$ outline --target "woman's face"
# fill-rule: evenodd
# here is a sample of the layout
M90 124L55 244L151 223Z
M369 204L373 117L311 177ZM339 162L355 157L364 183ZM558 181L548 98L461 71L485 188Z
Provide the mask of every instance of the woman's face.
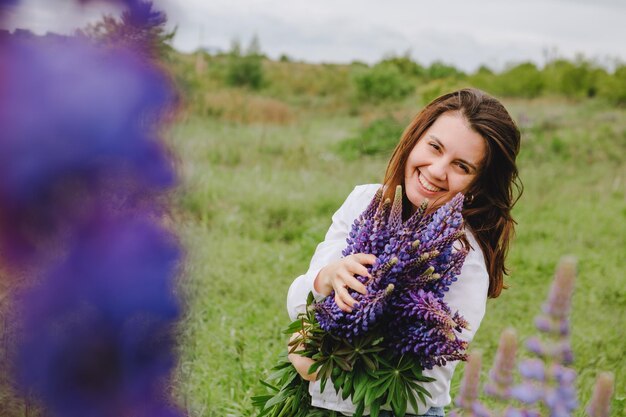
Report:
M482 136L469 128L465 119L459 112L447 112L440 116L418 141L410 153L405 167L404 186L408 200L416 207L420 205L425 198L429 200L428 208L437 208L450 200L459 192L465 192L476 177L479 171L486 152L486 143Z

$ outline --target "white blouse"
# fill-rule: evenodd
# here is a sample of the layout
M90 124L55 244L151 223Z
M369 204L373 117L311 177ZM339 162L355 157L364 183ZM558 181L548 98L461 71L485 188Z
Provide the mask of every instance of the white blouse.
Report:
M306 273L296 278L289 288L287 299L287 307L290 318L294 321L299 313L304 313L308 294L312 292L318 300L324 297L314 290L313 283L321 268L342 257L342 251L347 245L346 239L354 221L366 208L380 186L379 184L369 184L355 187L344 203L332 217L332 223L323 241L317 247ZM489 280L482 251L471 232L466 228L466 235L471 247L457 281L452 284L443 298L453 312L458 310L469 323L469 329L464 329L460 335L461 340L471 341L480 324L485 312ZM430 370L426 370L422 373L437 380L423 384L433 398L426 398L426 405L418 402L418 410L413 410L409 403L407 413L422 415L431 407L443 407L451 403L450 384L453 373L458 361L453 361L441 367L436 366ZM327 384L324 392L320 394L320 382L315 380L309 386L313 406L338 411L346 415L352 415L356 408L349 399L343 400L340 394L336 394L332 384ZM369 410L365 409L365 415L369 414Z

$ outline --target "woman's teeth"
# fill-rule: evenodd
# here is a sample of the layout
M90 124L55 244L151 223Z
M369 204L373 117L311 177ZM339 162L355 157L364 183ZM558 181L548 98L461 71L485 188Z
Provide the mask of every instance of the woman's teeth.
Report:
M442 190L442 189L433 185L423 178L423 176L419 172L418 179L419 181L422 186L429 191L433 192L437 192Z

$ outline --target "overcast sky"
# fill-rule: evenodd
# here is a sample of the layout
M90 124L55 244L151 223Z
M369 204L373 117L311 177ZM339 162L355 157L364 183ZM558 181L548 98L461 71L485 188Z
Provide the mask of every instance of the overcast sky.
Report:
M189 53L200 46L227 51L234 38L239 38L245 46L255 34L260 38L262 51L274 59L284 53L293 58L313 62L349 62L357 60L373 63L390 54L403 54L409 51L413 59L425 64L438 60L453 64L467 71L475 70L482 63L499 70L508 63L531 60L540 65L549 57L560 56L572 59L579 52L610 67L617 60L626 61L626 0L526 0L522 1L492 0L447 0L443 1L403 0L306 0L157 0L155 4L167 11L171 26L178 26L174 47ZM104 11L115 12L101 5L79 8L70 0L23 0L6 25L10 28L25 27L42 34L48 30L67 33L73 28L95 19Z

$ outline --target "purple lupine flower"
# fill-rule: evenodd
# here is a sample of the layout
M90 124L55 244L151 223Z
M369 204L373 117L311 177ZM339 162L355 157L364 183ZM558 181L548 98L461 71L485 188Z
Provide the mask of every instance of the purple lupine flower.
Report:
M523 409L512 407L507 407L504 411L503 417L540 417L540 413L538 411L530 409Z
M456 333L467 327L467 322L458 314L451 314L448 306L434 294L420 289L415 293L409 292L398 296L391 310L388 336L385 341L388 345L401 354L412 353L424 369L429 369L436 365L443 365L449 361L465 359L464 350L468 343L458 339Z
M479 395L480 375L482 356L480 352L474 352L470 354L469 353L459 391L459 395L456 399L455 404L459 407L466 409L470 407L473 402L477 400Z
M575 272L576 267L574 258L566 257L560 263L550 290L550 293L547 300L542 307L543 314L536 317L535 322L537 329L549 336L552 340L541 342L536 338L529 340L527 347L534 353L542 357L550 357L565 364L570 364L573 360L573 355L569 341L569 313L574 284Z
M547 302L542 307L543 314L535 319L535 324L538 330L545 334L545 338L534 337L527 339L526 348L540 358L524 361L520 366L519 371L525 381L510 392L512 396L522 402L535 402L540 401L548 408L551 417L569 417L571 413L577 406L576 392L573 385L576 374L574 370L563 366L572 363L573 355L569 338L569 322L568 318L575 277L575 259L566 256L559 264L550 292Z
M492 368L489 373L490 380L486 385L484 391L489 395L501 399L505 399L509 396L509 391L513 383L513 371L515 367L515 359L517 347L517 337L514 329L508 328L503 331L501 335L495 360Z
M336 304L329 301L325 301L316 305L317 318L321 328L326 331L340 337L344 337L351 341L354 337L366 334L370 329L374 327L383 316L386 303L394 289L393 284L389 284L388 287L377 292L369 292L361 297L352 312L345 314Z
M157 208L152 194L171 188L175 181L170 161L159 139L158 124L173 103L173 89L162 72L140 58L131 50L98 47L84 39L68 38L61 40L46 38L23 39L8 37L0 47L0 191L0 228L3 232L0 244L6 261L34 253L44 240L49 245L56 235L76 227L104 204L110 205L105 209Z
M574 287L574 281L576 273L576 262L574 258L570 257L566 257L561 260L551 287L548 299L543 308L544 313L548 314L552 317L560 319L567 319L571 305L571 299Z
M546 375L545 365L543 361L539 359L527 359L520 363L518 369L521 376L527 379L539 381L545 381Z
M609 417L610 411L610 404L613 391L614 381L613 373L601 373L597 378L592 397L586 410L590 417Z
M160 415L177 415L163 401L166 386L175 362L173 326L180 317L180 307L174 292L175 278L179 265L181 252L175 239L162 229L143 219L96 219L74 242L64 262L47 273L40 284L22 293L16 300L15 320L18 324L15 365L18 387L22 392L35 394L55 415L101 417L124 414L131 410L138 415Z
M535 404L543 398L543 392L540 386L530 383L524 383L515 386L510 389L509 392L510 397L519 401L525 404Z
M561 415L565 415L569 416L573 410L577 407L578 403L575 389L573 384L577 373L574 370L558 364L553 364L550 372L556 384L548 389L545 394L544 401L554 416Z

